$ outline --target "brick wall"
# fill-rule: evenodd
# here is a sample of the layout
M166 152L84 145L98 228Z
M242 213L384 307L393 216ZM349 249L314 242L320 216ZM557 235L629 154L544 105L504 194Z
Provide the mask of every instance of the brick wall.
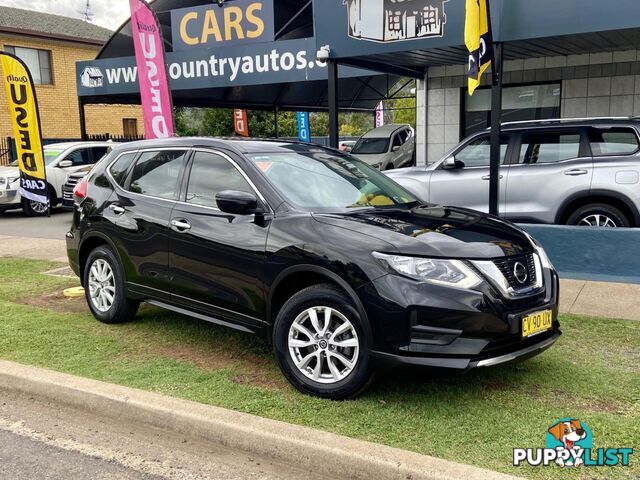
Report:
M561 83L561 117L568 118L599 116L631 116L640 115L640 51L631 50L577 55L535 58L505 62L504 81L505 86L530 83L555 82ZM427 75L426 148L426 162L434 162L460 141L461 102L467 83L464 65L454 65L430 68ZM489 85L491 77L489 72L483 78L482 85Z
M76 43L47 41L21 36L0 36L0 49L6 45L47 50L51 51L51 59L53 71L53 85L36 85L43 133L44 138L80 138L80 123L76 88L75 65L78 61L94 59L100 47ZM98 105L87 107L86 114L87 130L88 134L102 134L123 135L123 118L136 118L138 122L138 133L143 134L142 112L138 106L119 106ZM0 137L13 136L6 96L3 85L0 91Z

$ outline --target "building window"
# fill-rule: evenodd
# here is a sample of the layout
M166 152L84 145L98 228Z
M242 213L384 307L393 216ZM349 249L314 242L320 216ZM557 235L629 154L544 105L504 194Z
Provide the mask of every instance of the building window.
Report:
M125 137L129 137L133 138L138 136L137 119L129 119L125 118L123 121L123 132Z
M21 47L9 46L5 46L5 51L14 55L21 59L27 66L31 74L35 84L46 85L53 85L53 80L51 58L51 52L47 50L41 50Z
M561 88L559 82L554 84L530 85L507 87L503 88L502 122L508 122L560 118ZM464 117L462 124L464 137L485 129L491 125L491 88L480 88L470 97L464 94Z

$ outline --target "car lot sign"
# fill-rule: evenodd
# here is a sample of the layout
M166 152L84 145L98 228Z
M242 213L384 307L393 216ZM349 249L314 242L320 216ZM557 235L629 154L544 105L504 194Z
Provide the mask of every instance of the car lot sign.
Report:
M275 39L274 24L274 11L273 0L235 0L221 5L213 4L179 9L171 11L173 50L178 51L187 50L195 48L210 48L245 43L271 42Z
M20 194L23 198L48 205L49 200L43 149L42 145L39 114L35 90L30 72L24 63L18 57L0 51L0 59L8 100L10 115L12 121L21 176L21 185Z

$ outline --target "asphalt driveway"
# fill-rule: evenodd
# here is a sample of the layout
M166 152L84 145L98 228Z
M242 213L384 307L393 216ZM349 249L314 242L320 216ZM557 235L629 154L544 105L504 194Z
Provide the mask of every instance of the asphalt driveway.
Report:
M0 213L0 236L39 238L57 240L65 240L65 234L69 229L72 219L72 213L58 209L54 209L50 217L26 217L21 210Z

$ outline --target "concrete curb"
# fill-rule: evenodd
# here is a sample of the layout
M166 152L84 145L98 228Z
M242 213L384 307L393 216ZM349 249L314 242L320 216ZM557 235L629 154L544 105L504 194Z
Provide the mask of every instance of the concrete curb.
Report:
M377 479L448 480L507 480L515 477L401 450L255 416L74 376L0 360L0 389L18 391L122 421L142 424L213 442L254 455L269 457L329 477L369 480Z

